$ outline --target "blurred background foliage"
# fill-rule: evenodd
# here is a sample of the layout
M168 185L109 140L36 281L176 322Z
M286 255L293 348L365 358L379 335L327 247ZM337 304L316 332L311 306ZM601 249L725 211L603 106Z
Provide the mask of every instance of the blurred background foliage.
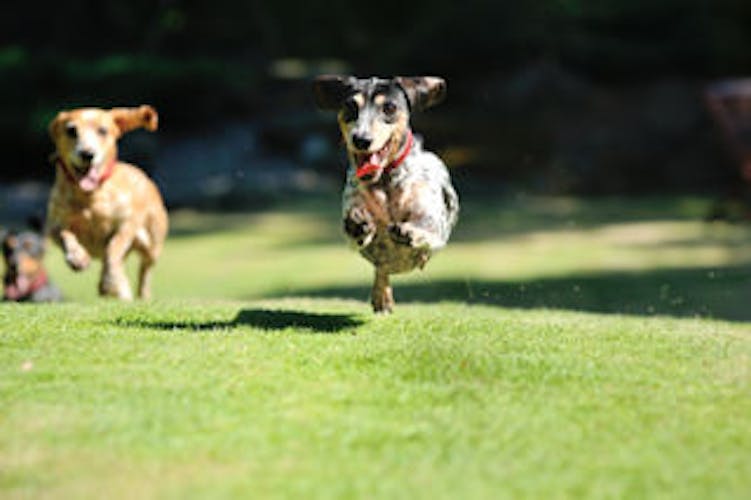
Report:
M703 103L703 87L713 79L746 74L751 66L751 3L739 0L621 0L455 1L307 2L303 1L75 0L45 4L12 0L0 6L0 137L6 157L0 177L5 182L32 179L49 182L53 173L45 159L51 149L45 125L59 109L85 105L105 106L152 103L160 110L162 128L156 136L136 135L124 142L124 155L146 167L162 186L171 205L198 203L181 195L192 190L191 184L170 193L168 184L191 177L196 186L215 186L209 193L226 200L246 198L247 190L289 187L312 189L340 182L342 159L333 118L314 111L309 94L309 78L320 72L350 72L362 75L438 74L450 81L447 104L414 119L416 129L426 134L428 146L444 155L464 191L502 192L510 189L548 193L611 194L658 192L718 192L739 184L737 171L725 153ZM191 166L191 157L216 164L208 171L197 161ZM222 154L234 148L243 154ZM271 170L283 177L270 179Z

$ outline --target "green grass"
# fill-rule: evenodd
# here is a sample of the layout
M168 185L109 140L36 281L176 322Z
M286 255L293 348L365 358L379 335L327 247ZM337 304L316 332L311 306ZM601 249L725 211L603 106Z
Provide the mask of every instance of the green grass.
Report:
M338 234L336 203L301 203L266 213L213 215L184 212L173 215L173 233L159 266L153 303L121 304L94 298L95 272L77 276L63 268L59 252L52 251L48 265L72 301L55 306L0 305L0 495L4 498L207 498L270 497L379 498L748 498L751 492L751 332L750 230L740 226L704 225L696 220L706 206L702 200L600 200L527 199L508 202L467 204L453 244L433 260L425 272L396 279L397 312L392 317L373 317L366 304L371 269L347 249Z

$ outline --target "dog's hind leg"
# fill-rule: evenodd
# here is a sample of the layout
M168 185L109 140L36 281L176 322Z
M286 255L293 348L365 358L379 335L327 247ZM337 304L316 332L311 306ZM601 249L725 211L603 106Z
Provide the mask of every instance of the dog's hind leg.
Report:
M140 255L140 261L138 287L138 298L146 300L151 299L151 279L154 266L162 250L162 243L159 242L149 245L151 241L142 234L139 234L136 240L137 245L137 249Z
M372 289L371 302L375 313L386 314L393 312L394 303L392 287L390 285L389 278L389 274L380 268L376 267L374 284Z
M138 292L138 296L140 299L147 300L151 298L151 280L155 259L145 253L142 252L139 270Z

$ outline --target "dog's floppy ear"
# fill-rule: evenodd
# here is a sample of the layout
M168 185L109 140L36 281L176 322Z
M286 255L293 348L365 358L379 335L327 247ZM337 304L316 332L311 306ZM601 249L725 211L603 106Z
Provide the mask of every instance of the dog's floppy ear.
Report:
M56 116L48 125L48 131L51 138L54 141L59 134L61 129L69 117L69 113L65 111L60 111Z
M322 75L315 78L313 85L313 91L316 104L321 110L337 110L341 106L343 101L351 92L354 78L350 76L336 75Z
M158 115L156 111L152 106L147 105L143 105L136 108L111 108L110 113L117 126L122 134L126 133L132 130L142 127L149 131L155 131L158 126Z
M446 95L446 83L444 79L439 77L425 76L420 77L395 77L394 79L404 92L412 110L421 111L436 105L443 101Z

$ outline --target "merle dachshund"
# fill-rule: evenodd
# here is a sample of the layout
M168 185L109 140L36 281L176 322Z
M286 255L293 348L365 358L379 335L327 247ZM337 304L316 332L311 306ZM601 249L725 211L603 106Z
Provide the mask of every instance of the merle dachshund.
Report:
M424 266L435 251L445 246L458 217L459 205L447 168L439 157L423 149L421 140L413 134L409 121L411 112L424 110L441 102L446 94L445 80L437 77L358 78L350 76L326 75L314 79L313 90L319 109L337 111L340 129L346 145L349 163L343 197L343 219L344 231L363 257L375 266L375 277L371 298L374 311L378 313L390 313L395 305L389 279L391 274L404 273Z

